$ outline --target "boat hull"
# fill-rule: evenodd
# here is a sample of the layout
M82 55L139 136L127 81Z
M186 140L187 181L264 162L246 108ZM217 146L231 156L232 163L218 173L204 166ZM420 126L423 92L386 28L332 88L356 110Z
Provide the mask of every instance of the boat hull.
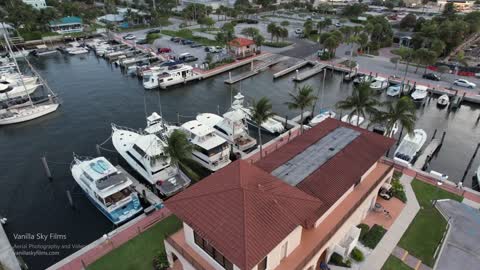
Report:
M24 122L38 118L51 113L57 110L59 106L59 104L48 104L46 105L36 105L34 109L30 112L32 113L26 113L22 115L16 117L12 117L0 118L0 125L4 125L15 124ZM18 109L13 109L16 110Z
M0 101L21 97L29 95L30 95L41 85L33 84L29 84L25 85L25 88L22 86L17 86L15 87L10 91L6 93L0 93Z

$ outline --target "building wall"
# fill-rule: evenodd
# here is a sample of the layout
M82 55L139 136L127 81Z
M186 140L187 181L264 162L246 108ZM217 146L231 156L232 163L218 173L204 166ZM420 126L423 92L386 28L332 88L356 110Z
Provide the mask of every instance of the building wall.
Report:
M275 269L281 262L282 258L282 248L286 242L287 244L287 253L286 257L288 257L300 243L301 241L302 226L298 226L280 243L267 255L267 270ZM253 270L257 269L256 265Z
M225 269L212 258L212 257L199 247L197 245L194 241L194 235L193 230L188 224L184 223L183 224L183 228L185 236L185 239L188 245L199 255L203 258L214 268L218 270L223 270ZM235 264L234 266L234 270L239 269Z
M378 192L382 184L382 183L390 181L393 174L393 169L384 179L372 192L349 218L332 237L327 243L310 261L304 268L304 270L310 269L308 267L314 267L311 269L314 269L320 257L326 249L327 251L327 262L332 252L334 247L334 246L341 242L343 238L347 235L352 227L357 225L361 223L368 213L372 206L376 200ZM332 250L327 250L328 248L332 248Z
M173 253L177 257L181 264L183 268L183 270L196 270L182 255L165 240L164 241L165 251L167 255L168 263L169 261L170 266L173 265L173 259L171 255Z
M45 0L22 0L24 3L30 5L35 8L38 9L46 8L47 7L46 2Z

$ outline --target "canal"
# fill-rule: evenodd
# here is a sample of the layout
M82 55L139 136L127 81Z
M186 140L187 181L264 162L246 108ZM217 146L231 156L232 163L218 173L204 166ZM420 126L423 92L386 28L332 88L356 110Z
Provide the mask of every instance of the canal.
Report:
M182 122L188 121L199 112L223 112L229 108L232 95L239 89L249 100L267 96L272 102L274 111L282 116L295 117L299 112L290 111L284 103L289 99L288 94L295 86L291 80L291 74L274 81L271 74L285 67L282 63L233 87L223 83L229 74L224 74L210 79L161 91L144 91L139 80L122 74L119 69L92 54L84 56L55 55L42 58L31 58L31 62L64 101L58 112L27 123L0 128L0 171L0 216L6 216L9 220L7 232L12 243L32 269L43 269L113 229L112 225L83 195L71 176L69 168L73 153L85 156L95 156L95 146L110 137L112 123L137 129L145 126L145 113L162 110L164 117L171 122L177 122L177 111ZM425 129L430 139L434 130L438 129L437 136L446 131L445 143L436 157L432 160L430 168L449 175L451 180L457 181L461 178L480 136L476 121L480 110L478 106L463 105L458 111L449 113L436 107L436 100L432 99L430 103L419 109L417 127ZM339 74L328 74L322 99L318 101L317 108L333 108L336 102L349 96L352 90L351 85L343 83ZM49 181L45 176L40 159L44 154L48 159L54 180ZM318 90L322 83L322 75L317 75L298 85L309 84ZM465 186L471 186L473 173L480 163L478 155L466 178ZM74 209L69 206L66 194L67 189L73 193ZM115 154L105 150L104 154L115 162L119 161ZM103 148L114 149L108 141ZM386 100L383 94L379 99Z

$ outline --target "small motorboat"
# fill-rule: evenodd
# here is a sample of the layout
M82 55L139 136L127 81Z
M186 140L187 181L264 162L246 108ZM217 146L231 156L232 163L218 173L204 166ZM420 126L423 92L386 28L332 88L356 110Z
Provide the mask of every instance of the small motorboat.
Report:
M417 102L421 102L422 101L427 97L428 93L428 87L419 85L417 85L415 86L415 90L411 95L412 99Z
M397 84L399 85L393 85L388 87L386 92L387 96L395 97L396 96L400 96L401 88L401 84Z
M394 160L411 165L424 144L426 143L427 135L425 131L421 129L415 129L412 134L407 134L402 141L396 150L394 154Z
M364 117L356 115L350 115L348 114L344 116L341 119L342 122L348 123L355 126L360 126L364 121L365 120Z
M324 109L319 111L321 112L318 114L310 120L309 124L311 125L309 126L314 126L322 122L328 118L335 118L336 114L334 111Z
M375 77L372 81L370 85L370 88L374 90L380 91L385 89L389 86L389 82L387 78L381 77Z
M449 97L447 94L443 94L445 95L440 96L438 100L437 101L437 106L441 107L445 107L449 105L450 102Z

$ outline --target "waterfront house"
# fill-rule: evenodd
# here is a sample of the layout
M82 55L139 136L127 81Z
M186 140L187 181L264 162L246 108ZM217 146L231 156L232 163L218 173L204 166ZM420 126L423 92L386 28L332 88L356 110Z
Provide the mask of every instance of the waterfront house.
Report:
M31 6L36 9L42 9L47 7L46 2L45 0L22 0L22 2Z
M245 160L236 161L166 201L166 206L183 221L183 229L165 239L165 247L169 263L174 269L231 270L318 270L320 264L327 261L334 252L346 257L356 245L360 234L360 229L356 227L376 204L378 191L383 184L391 181L394 168L381 162L381 158L394 143L393 139L329 118L266 156L254 164Z
M239 37L238 37L229 42L230 49L230 53L234 55L234 57L239 59L254 55L257 51L257 47L254 41L250 39Z
M52 21L49 22L49 27L52 32L56 32L60 34L66 34L83 32L84 28L81 18L73 16L68 16L70 17L64 17L60 19Z

